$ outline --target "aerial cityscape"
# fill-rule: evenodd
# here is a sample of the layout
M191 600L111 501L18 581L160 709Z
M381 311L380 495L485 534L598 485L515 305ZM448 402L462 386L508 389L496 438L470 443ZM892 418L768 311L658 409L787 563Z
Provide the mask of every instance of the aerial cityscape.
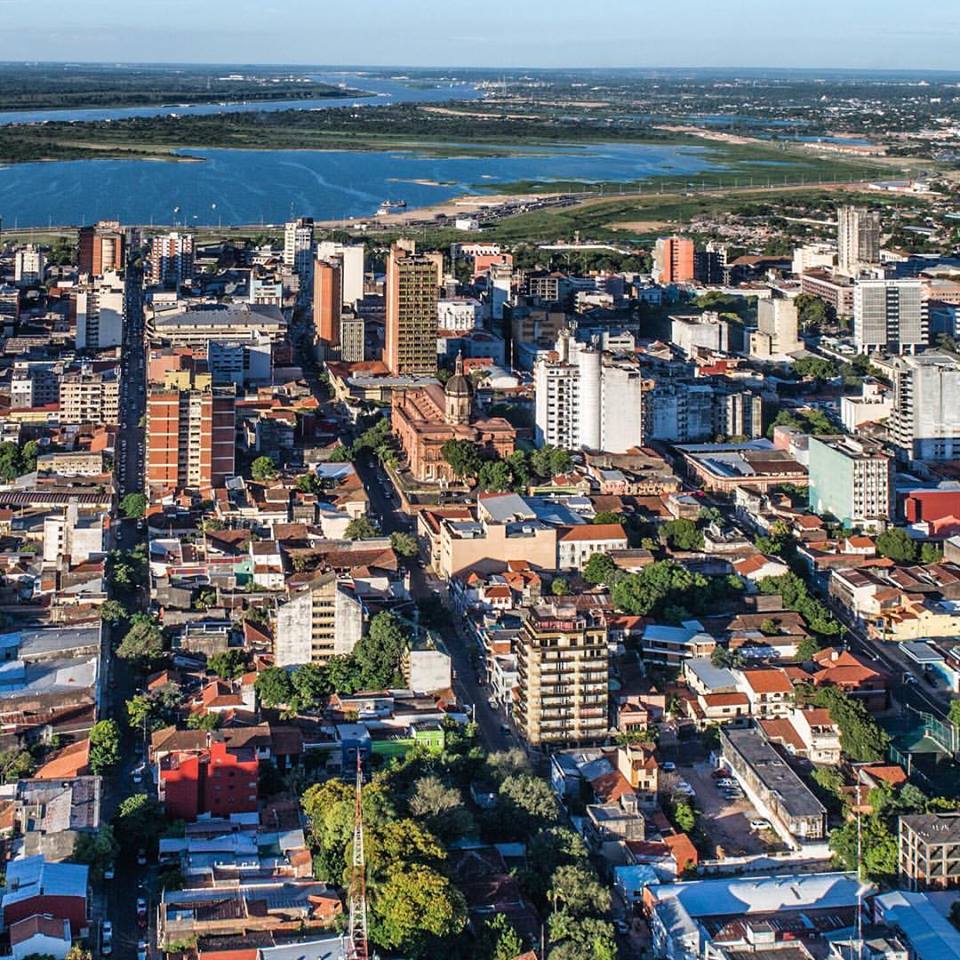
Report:
M700 0L635 21L624 0L604 0L592 20L569 0L517 3L516 15L360 1L344 12L287 0L170 7L185 23L169 29L158 11L87 0L42 22L23 0L0 0L10 50L0 76L0 960L960 960L960 69L951 70L960 24L950 4L932 0L923 27L887 30L890 0L783 11L781 47L747 0L723 14Z

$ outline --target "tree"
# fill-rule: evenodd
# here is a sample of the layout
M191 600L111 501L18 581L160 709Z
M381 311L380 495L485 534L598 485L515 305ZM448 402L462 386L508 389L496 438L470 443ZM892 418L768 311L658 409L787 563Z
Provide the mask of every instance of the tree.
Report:
M559 815L558 803L548 783L540 777L525 773L506 777L499 787L499 797L507 815L520 831L522 835L527 835L537 828L557 822Z
M842 789L845 783L843 775L839 770L833 767L821 767L814 770L811 775L813 780L824 790L828 793L838 798L842 797Z
M796 660L803 662L812 660L815 654L821 649L821 645L815 636L810 635L801 639L796 648Z
M867 879L876 882L892 882L898 874L896 835L890 831L883 818L875 814L861 818L859 839L857 821L847 820L842 826L831 831L828 843L835 860L847 871L863 871Z
M551 592L553 596L560 597L568 595L570 591L568 582L565 578L559 577L555 577L551 584Z
M260 672L255 681L255 691L262 705L269 708L274 708L289 705L295 696L290 675L286 670L276 667L270 667Z
M0 752L0 778L4 784L13 783L20 779L31 776L36 768L36 762L29 751L12 748Z
M154 797L142 792L128 796L121 801L114 817L113 824L117 838L123 849L134 849L147 846L155 842L164 827L164 813L159 803Z
M884 756L890 740L889 735L879 726L860 701L835 687L823 686L811 693L804 689L798 691L800 699L830 711L831 720L839 727L842 752L851 760L863 762L879 761Z
M192 713L187 717L186 724L188 729L208 731L212 731L218 729L221 722L221 718L219 713L208 713L204 714L196 713Z
M410 559L418 556L419 548L417 538L412 534L400 531L397 531L390 534L390 544L395 553L400 557L406 559Z
M372 938L383 947L416 957L423 955L431 937L440 938L452 937L462 932L467 922L466 905L462 895L446 877L430 867L422 864L413 864L394 870L381 886L372 904L373 919Z
M326 670L322 665L310 663L296 668L290 676L294 704L298 712L303 711L314 710L326 703L327 698L332 691Z
M936 544L928 542L923 544L920 549L920 559L923 564L931 564L941 562L943 558L943 552Z
M484 922L479 935L479 939L483 945L479 955L490 960L516 960L523 952L524 946L523 941L509 921L505 914L498 913Z
M880 555L901 563L910 563L916 561L917 549L915 544L906 531L900 528L890 528L877 536L876 541L877 551Z
M332 691L339 693L353 693L360 689L361 685L360 668L353 656L334 656L329 659L326 665L326 673L329 685Z
M592 917L575 918L566 910L555 911L549 918L548 925L551 948L547 960L614 960L617 956L617 948L615 932L611 923Z
M441 448L441 454L453 471L454 475L459 478L475 477L479 471L482 463L482 459L475 445L469 441L461 440L450 440L445 442Z
M371 620L368 632L357 644L353 652L353 656L359 668L362 685L370 689L383 688L396 685L400 678L401 659L409 646L410 639L409 633L398 618L389 612L380 612Z
M614 511L598 511L592 519L592 523L596 525L616 524L625 525L625 519L623 515Z
M213 655L207 660L207 671L219 677L226 679L234 679L243 675L247 669L247 660L246 653L240 649L230 649Z
M663 527L663 533L671 547L678 550L691 551L701 550L704 545L703 535L692 520L679 518L668 522Z
M724 669L735 668L743 667L743 656L736 650L731 650L727 647L717 645L711 653L710 659L713 666Z
M573 460L571 454L563 449L547 445L534 451L530 457L530 467L537 476L544 479L548 479L552 477L569 473L573 466Z
M153 618L145 614L137 613L131 619L131 625L117 649L115 654L120 658L146 664L156 660L163 655L163 637L160 627Z
M361 516L350 521L345 530L344 534L347 540L373 539L379 535L379 531L372 521L367 516Z
M114 626L124 621L128 615L127 609L117 600L109 599L100 604L99 611L101 619L112 626Z
M799 294L794 300L797 309L799 325L803 331L817 332L829 321L829 316L826 302L818 297L810 294Z
M328 462L335 463L351 462L354 458L352 450L341 443L335 446L330 452L328 456Z
M594 553L587 561L582 570L583 578L589 583L597 585L601 584L611 586L621 571L610 557L605 553Z
M104 870L114 861L120 849L115 837L111 824L101 824L96 833L89 833L81 832L77 834L71 858L76 863L88 865L95 880L102 879Z
M960 727L960 699L954 699L950 701L948 715L950 722L954 725Z
M273 459L268 456L260 456L253 461L251 465L251 477L258 482L268 482L276 478L278 474L277 468Z
M149 732L163 726L163 722L160 718L158 701L147 694L137 694L125 703L128 725L133 730L138 731L145 730Z
M445 841L451 841L468 834L474 826L473 818L465 805L461 791L457 788L446 784L438 777L432 775L419 778L414 784L408 803L409 814L416 820L422 821L430 831Z
M515 479L508 463L502 460L486 460L481 465L477 475L477 485L481 491L502 492L511 490Z
M561 865L553 873L548 895L556 911L561 903L564 909L574 916L582 916L595 912L604 913L610 909L611 897L609 889L602 884L587 860L581 863Z
M142 493L135 492L126 494L122 499L120 503L120 508L126 518L137 519L141 518L145 515L148 504L148 498Z
M810 629L821 636L838 636L842 631L841 626L822 603L810 595L804 581L795 574L789 573L779 576L762 578L758 584L760 592L767 595L779 594L786 608L801 614Z
M90 730L89 764L93 773L98 775L117 765L120 759L120 738L119 731L116 721L109 719L96 722Z
M688 799L682 798L674 798L672 803L670 812L672 821L677 828L681 832L689 834L694 830L696 823L696 814Z
M301 492L315 495L319 495L323 489L323 485L319 477L314 472L308 472L299 476L296 480L294 485L297 490Z

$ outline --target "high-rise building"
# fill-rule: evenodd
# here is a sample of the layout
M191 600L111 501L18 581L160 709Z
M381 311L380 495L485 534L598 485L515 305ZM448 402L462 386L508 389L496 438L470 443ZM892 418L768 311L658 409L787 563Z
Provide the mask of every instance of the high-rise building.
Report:
M890 420L892 436L903 460L932 460L939 461L960 459L960 358L946 351L927 351L915 356L901 356L892 359L894 392L893 410Z
M98 276L112 270L122 270L124 266L125 237L119 221L99 221L96 225L82 227L79 232L78 259L78 273Z
M492 263L489 269L489 284L491 316L496 323L502 322L504 315L504 307L511 301L513 280L512 257L509 263Z
M341 260L322 260L318 259L314 265L313 288L313 311L315 335L325 355L339 345L340 329L340 318L343 311L342 280L343 276Z
M65 375L61 380L59 386L60 422L68 423L116 424L120 422L119 387L118 367L109 370L95 373L85 370Z
M802 349L803 345L798 336L799 325L797 307L792 300L781 298L760 300L758 304L758 330L750 335L750 355L760 359L786 356Z
M431 257L417 255L409 242L407 245L395 244L388 255L386 281L386 320L384 362L394 375L433 375L437 368L437 319L438 279L436 261Z
M15 282L22 286L30 286L42 283L45 274L46 264L46 256L36 245L30 244L16 252L15 259Z
M285 223L283 261L286 266L292 269L300 280L300 289L304 292L309 291L312 277L314 251L315 247L314 222L313 218L297 218L299 219Z
M923 295L923 283L918 279L858 279L854 288L854 338L858 352L865 353L882 350L893 354L916 351L929 343L928 310L927 302Z
M819 515L829 514L835 517L845 526L856 526L882 530L891 519L893 508L894 477L893 460L877 442L840 435L834 436L809 437L809 475L808 500L811 511Z
M694 243L692 239L677 236L657 239L654 251L654 276L660 284L688 283L695 279Z
M363 606L352 587L340 583L335 573L329 572L299 589L288 602L278 607L275 652L275 664L281 668L308 663L325 663L333 656L350 654L361 637L363 628Z
M152 388L147 395L146 452L146 478L149 489L153 494L170 493L185 489L208 489L221 486L234 474L236 437L235 412L235 390L233 386L213 387L207 374L202 386L199 378L190 389Z
M608 630L604 620L592 611L579 609L569 600L558 599L532 608L516 640L518 684L515 718L519 732L530 745L594 742L604 740L608 729L608 687L609 683Z
M123 342L125 295L124 285L118 273L110 271L100 277L96 277L78 291L76 299L76 333L75 342L77 350L97 350L118 346Z
M316 252L317 258L321 260L339 259L342 265L342 295L344 304L352 307L364 297L365 263L365 248L363 244L345 244L332 241L322 241L317 244Z
M838 208L838 272L854 277L867 267L880 264L880 243L881 227L879 214L849 205Z
M342 361L350 363L357 363L365 360L365 322L363 318L357 315L344 313L340 319L340 357Z
M194 239L192 235L174 231L167 234L155 236L151 239L149 259L150 268L149 281L154 284L169 286L176 288L194 276Z

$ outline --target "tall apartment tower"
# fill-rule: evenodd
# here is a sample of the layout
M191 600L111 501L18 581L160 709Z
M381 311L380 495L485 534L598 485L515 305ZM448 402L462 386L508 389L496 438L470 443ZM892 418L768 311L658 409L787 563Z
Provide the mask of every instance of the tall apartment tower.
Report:
M322 241L317 244L316 255L318 260L329 260L338 259L342 266L342 295L344 304L353 306L363 298L366 265L364 244L345 244L332 241Z
M326 357L340 343L340 318L343 311L343 268L340 259L318 260L314 263L313 288L313 311L315 334Z
M365 322L364 318L354 314L344 313L340 319L340 360L349 363L361 362L365 360Z
M851 206L843 206L838 209L838 271L849 276L856 276L863 268L880 263L880 244L881 226L879 214Z
M928 460L939 461L960 459L960 357L944 351L932 350L913 356L901 356L892 359L894 389L893 412L890 419L891 431L900 458L904 460Z
M578 610L574 604L559 599L532 608L516 641L519 695L515 708L515 720L521 734L530 745L586 743L603 740L608 728L608 686L609 682L608 631L603 619L590 611Z
M437 324L438 276L436 260L432 257L417 255L413 243L394 244L387 259L386 284L386 321L384 361L393 375L432 375L437 371Z
M120 346L123 338L125 307L125 289L118 273L110 271L101 277L97 277L78 290L76 298L76 326L75 345L78 350L97 350Z
M29 244L22 249L18 250L15 256L15 268L14 281L19 286L29 286L42 283L45 275L46 265L46 255L35 245Z
M809 478L808 497L811 510L820 515L831 514L847 526L860 526L883 530L893 515L894 472L892 457L885 452L881 444L870 440L858 440L845 435L811 437L809 444Z
M153 494L170 493L185 489L207 489L223 485L235 472L236 425L235 420L235 390L234 386L214 387L208 383L188 389L155 388L148 393L146 432L146 477L148 487Z
M929 344L928 304L923 295L923 285L920 279L858 279L854 289L854 341L859 352L866 353L882 350L892 354L912 352Z
M194 276L194 239L192 235L174 231L166 234L156 236L151 239L149 259L150 269L150 283L178 288L182 284Z
M78 257L78 273L99 276L111 270L122 270L124 265L125 237L119 221L100 221L94 225L82 227L79 232Z
M299 219L285 223L283 261L299 277L302 293L309 290L312 277L313 261L315 247L314 222L313 218L297 218Z
M685 283L693 281L695 277L695 251L693 239L678 237L671 237L657 239L654 251L654 274L660 284Z
M772 298L758 301L758 330L750 335L749 350L751 356L764 359L792 354L802 349L803 345L799 338L799 323L797 307L793 301L785 298Z

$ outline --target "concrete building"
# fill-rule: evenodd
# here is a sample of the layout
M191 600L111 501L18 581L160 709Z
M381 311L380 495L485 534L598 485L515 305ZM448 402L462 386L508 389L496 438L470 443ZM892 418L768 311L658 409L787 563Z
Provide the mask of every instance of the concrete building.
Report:
M123 269L125 262L125 236L119 221L100 221L94 225L82 227L79 231L78 256L78 271L80 275L100 276L110 271Z
M798 335L799 327L797 308L793 301L781 298L761 299L758 304L758 330L750 335L749 350L750 356L759 359L783 358L797 352L803 348L803 344Z
M857 276L864 268L880 264L880 243L881 227L879 214L863 209L850 206L843 206L838 209L838 271L849 276Z
M149 263L149 279L151 283L177 288L194 275L194 239L192 235L175 231L153 237L150 244Z
M901 815L899 819L898 858L901 878L910 890L948 889L960 886L960 813L930 813L928 814Z
M800 278L801 293L818 297L834 310L838 317L846 318L853 316L854 304L854 286L849 278L833 274L823 269L813 269L802 274Z
M300 280L300 291L310 291L311 285L315 245L314 222L312 218L303 217L286 223L284 229L284 239L283 262Z
M111 271L93 280L77 292L76 303L76 350L97 350L119 346L123 339L125 308L125 290L123 282L118 273Z
M671 341L686 358L695 357L701 350L708 350L717 353L726 353L730 351L730 323L722 318L715 312L706 312L698 315L679 315L671 317Z
M439 299L437 305L439 330L459 332L466 332L474 330L479 326L482 306L480 302L474 298L465 297Z
M64 423L80 423L115 424L120 422L119 398L120 394L120 379L116 368L100 373L80 372L67 374L59 382L60 421Z
M279 308L267 305L255 305L244 302L205 304L189 307L183 304L182 309L154 311L147 316L147 334L150 339L163 341L171 344L204 347L212 340L271 342L278 342L286 336L287 323Z
M517 639L518 692L513 714L520 734L530 745L558 744L603 741L609 730L608 706L609 663L608 658L608 629L603 618L591 611L578 609L573 601L559 599L532 608Z
M36 245L29 244L16 252L14 260L14 275L15 283L20 286L34 286L42 283L45 275L46 265L46 256Z
M212 340L207 344L207 365L214 385L218 386L233 383L239 388L249 384L262 384L270 382L272 374L272 351L270 342L265 339L261 342L247 342Z
M582 570L587 561L595 554L627 549L628 543L626 532L620 523L604 524L592 524L580 524L569 528L559 534L557 566L560 570Z
M511 302L513 281L512 256L510 262L492 263L489 268L490 313L492 319L496 324L504 319L504 307Z
M822 268L829 270L833 268L837 256L835 247L828 244L811 244L795 248L793 255L792 271L797 277L810 270Z
M927 351L919 355L895 357L891 362L894 386L893 411L890 421L891 431L900 456L906 460L928 460L943 461L960 459L960 359L946 351Z
M392 374L432 375L437 369L436 337L437 327L438 275L436 259L426 256L419 256L408 247L395 244L388 255L386 283L386 320L384 362Z
M340 345L340 319L343 307L342 262L338 260L318 260L314 263L313 284L313 308L314 334L324 357L332 355Z
M276 666L283 667L312 663L326 663L331 657L350 654L363 635L363 606L350 588L339 581L336 573L328 572L303 587L287 602L278 607L275 649Z
M252 273L249 282L248 303L256 305L263 305L274 306L282 310L284 303L283 281L273 276L260 277Z
M316 253L318 260L340 260L342 280L341 285L342 296L344 305L353 306L364 297L365 261L365 248L363 244L345 244L332 241L321 241L317 244Z
M865 423L871 423L887 419L893 412L893 394L879 381L872 377L864 378L860 397L841 397L841 420L845 429L851 433L857 432L857 428Z
M359 363L365 361L365 320L360 316L353 314L342 314L340 320L340 359L347 363Z
M882 350L894 354L913 352L928 345L929 337L927 302L924 298L922 282L917 279L890 280L886 279L859 279L854 286L854 341L859 352L866 353Z
M877 530L883 530L893 517L894 469L893 458L886 453L881 444L868 440L857 440L845 435L809 437L808 500L811 511L818 515L832 514L844 525Z
M662 285L688 283L694 280L694 244L693 239L676 237L658 238L654 250L654 278Z

